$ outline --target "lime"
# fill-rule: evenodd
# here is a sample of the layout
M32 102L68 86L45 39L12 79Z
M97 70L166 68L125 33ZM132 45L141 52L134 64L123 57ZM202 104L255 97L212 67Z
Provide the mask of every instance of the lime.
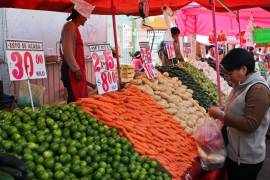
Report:
M50 146L51 150L55 152L57 152L59 148L59 144L57 143L52 143Z
M80 150L79 150L78 154L83 160L86 156L87 154L87 149L85 148Z
M91 166L94 170L98 168L99 166L100 165L96 162L93 162L91 165Z
M45 167L49 169L50 169L54 167L54 159L52 158L48 158L50 159L45 159L44 164Z
M23 146L20 144L15 144L17 145L13 147L13 151L17 154L21 154L23 151Z
M71 159L71 155L69 154L61 154L59 158L61 158L59 160L63 163L65 164L66 163L70 161Z
M27 145L29 149L33 150L34 149L38 149L39 147L39 145L33 142L29 142Z
M127 156L123 156L121 159L122 162L124 163L128 163L129 162L129 158Z
M103 161L102 160L99 164L100 169L101 168L105 168L104 169L107 167L107 163Z
M31 171L35 169L35 163L32 161L27 161L26 163L29 170L31 170Z
M120 148L116 148L115 150L115 154L121 155L122 151Z
M70 172L70 167L68 166L64 166L63 171L65 174Z
M40 175L40 179L43 180L48 180L49 178L49 174L48 173L44 171L44 173L43 171Z
M11 149L13 144L11 141L5 140L3 141L1 142L3 143L1 143L4 149L7 151Z
M72 165L71 170L72 172L76 174L80 173L80 171L81 167L78 165Z
M46 158L52 158L53 156L53 152L49 150L43 152L43 157Z
M68 152L69 153L72 155L74 155L78 152L77 151L76 147L72 146L70 146L70 148L69 146L67 150Z
M44 162L44 158L42 156L38 156L35 158L35 162L38 164L42 164Z
M124 179L128 179L130 176L131 175L127 172L123 172L122 175L122 176Z
M62 130L63 137L68 138L70 137L70 133L69 129L65 128Z
M49 127L52 127L55 123L55 121L51 118L46 118L46 122Z
M89 171L88 167L84 166L82 167L81 168L81 175L82 177L86 176L89 172Z
M148 170L150 167L148 163L144 163L143 166L144 169Z
M46 142L51 142L53 138L52 134L48 133L47 135L46 133Z
M152 160L150 164L152 168L157 168L158 164L157 161Z
M121 156L119 155L115 155L114 158L115 161L120 161L121 160Z
M155 173L155 169L153 168L149 168L148 170L149 174L154 174Z
M102 174L98 172L96 173L95 174L94 179L98 180L102 178L103 174Z
M66 147L62 145L59 149L59 153L61 154L65 154L67 152L67 148Z
M40 173L44 172L44 170L45 170L43 165L39 164L36 166L35 172L38 174L42 174Z
M57 171L64 169L63 168L62 164L58 162L56 162L54 166L54 170Z
M99 162L101 161L101 156L99 155L97 155L93 157L94 161Z
M62 131L60 129L57 129L53 130L53 133L54 137L61 137L62 135Z
M56 171L54 175L54 177L56 180L60 180L64 179L65 175L63 171Z
M104 175L106 171L105 172L105 168L100 168L96 171L99 173L103 175Z
M27 178L30 179L34 179L35 175L32 171L28 171L27 174Z
M33 156L29 153L25 153L23 156L23 159L26 161L32 161L33 160Z

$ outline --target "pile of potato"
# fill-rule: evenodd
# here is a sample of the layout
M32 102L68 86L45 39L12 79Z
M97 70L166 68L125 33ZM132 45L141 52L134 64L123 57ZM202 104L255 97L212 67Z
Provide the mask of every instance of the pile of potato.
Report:
M147 79L147 77L142 73L137 76L131 83L138 86L142 90L147 93L162 106L165 110L173 115L177 121L179 121L182 126L188 134L192 135L194 132L197 126L204 122L204 120L208 115L203 107L201 107L197 101L192 98L193 91L187 88L187 86L183 85L181 81L176 78L170 78L168 73L164 72L163 76L160 72L158 78L151 80Z

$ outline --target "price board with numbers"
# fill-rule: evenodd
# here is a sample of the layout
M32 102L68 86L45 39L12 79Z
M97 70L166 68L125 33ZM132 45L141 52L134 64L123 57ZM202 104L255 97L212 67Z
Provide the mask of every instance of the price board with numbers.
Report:
M154 66L152 62L152 59L150 47L148 42L141 42L139 43L140 47L141 57L143 63L143 67L148 78L151 79L152 79L158 76L158 73Z
M8 66L9 74L11 82L12 81L22 80L47 78L46 68L44 55L43 44L42 42L32 41L9 40L8 40L6 40L5 48L6 58Z
M172 59L176 58L176 56L174 46L172 41L165 41L165 45L167 54L168 55L168 59Z
M114 69L115 64L112 52L109 44L89 44L88 46L90 51L90 55L93 61L96 83L98 88L98 92L99 94L103 94L108 92L117 91L118 89L118 82Z

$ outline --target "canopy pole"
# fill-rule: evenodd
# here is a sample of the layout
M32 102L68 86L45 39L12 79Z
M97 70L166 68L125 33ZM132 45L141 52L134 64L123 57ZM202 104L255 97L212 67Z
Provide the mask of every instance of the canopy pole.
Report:
M117 36L116 21L115 15L115 11L116 9L114 5L114 0L111 0L111 5L112 15L113 29L114 37L115 49L116 53L117 67L118 78L119 82L118 80L118 86L120 90L121 88L122 81L121 72L120 63L119 56L120 58L119 53L118 43Z
M217 79L218 93L218 97L219 107L222 108L222 98L221 93L220 76L220 63L218 51L217 35L216 22L215 5L215 0L210 0L211 5L212 9L212 15L213 27L214 33L215 47L215 51L216 65Z
M240 48L242 48L242 41L241 32L240 19L239 10L237 10L237 15L236 19L237 17L238 26L239 34Z

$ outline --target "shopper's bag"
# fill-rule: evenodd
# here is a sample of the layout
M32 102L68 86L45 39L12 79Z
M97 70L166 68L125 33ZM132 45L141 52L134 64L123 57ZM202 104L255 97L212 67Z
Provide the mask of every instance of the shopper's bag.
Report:
M202 125L198 126L194 135L195 141L196 139L198 151L201 159L201 164L203 169L207 171L223 167L226 157L226 152L224 142L221 131L222 125L221 121L208 118L209 119L206 119Z

